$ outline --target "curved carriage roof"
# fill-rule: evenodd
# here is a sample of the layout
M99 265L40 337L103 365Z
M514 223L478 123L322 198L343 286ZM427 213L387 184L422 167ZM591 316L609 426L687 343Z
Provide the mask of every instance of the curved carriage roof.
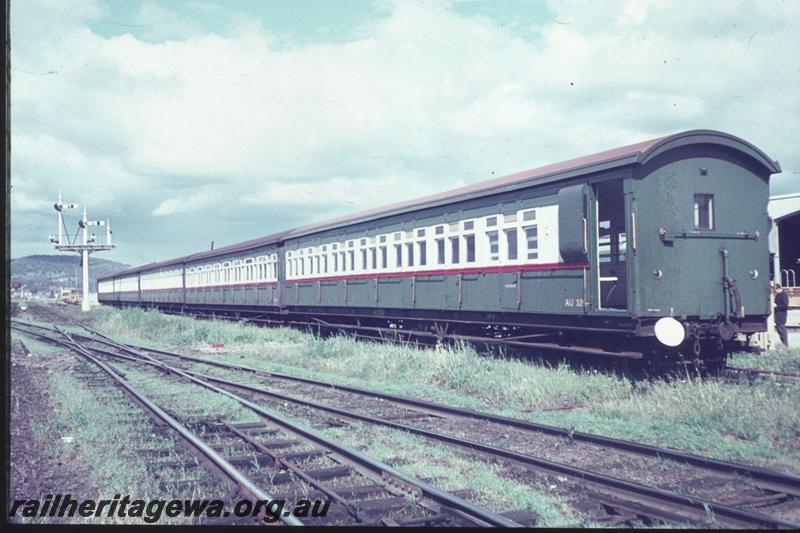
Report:
M711 130L690 130L573 159L528 170L407 201L399 202L302 226L290 230L200 253L132 268L100 279L105 279L138 272L247 250L322 231L374 220L390 216L457 202L491 194L495 194L521 188L552 183L584 175L634 164L644 164L663 153L683 146L698 144L709 144L726 147L746 156L770 174L781 172L780 165L755 146L740 138L723 132Z

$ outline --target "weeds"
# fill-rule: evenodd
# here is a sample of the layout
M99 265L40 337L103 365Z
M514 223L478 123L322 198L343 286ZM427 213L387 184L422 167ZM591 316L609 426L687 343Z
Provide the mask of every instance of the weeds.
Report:
M137 309L96 308L90 315L93 325L111 335L167 346L198 349L219 360L439 401L590 432L658 444L732 460L738 460L800 471L800 384L784 384L768 379L739 383L690 378L672 381L637 382L598 371L577 371L563 365L551 369L524 361L481 355L469 346L427 348L357 341L343 335L325 338L285 328L263 328L238 323L173 316ZM734 354L731 365L787 370L800 368L800 351L780 350L760 355ZM566 411L542 412L543 408L563 406L584 407ZM225 343L225 353L210 352L209 343Z

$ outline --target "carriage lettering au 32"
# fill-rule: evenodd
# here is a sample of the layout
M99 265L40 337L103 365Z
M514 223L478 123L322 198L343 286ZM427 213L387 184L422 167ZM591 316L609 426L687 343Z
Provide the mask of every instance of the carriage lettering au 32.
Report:
M404 331L441 340L482 339L511 345L641 361L655 370L684 359L713 368L723 364L728 354L751 335L766 330L769 307L768 197L770 175L780 172L780 165L747 141L719 131L692 130L526 171L437 194L316 223L214 250L129 269L99 280L99 301L118 306L138 305L174 311L261 317L277 323L325 327L376 335Z

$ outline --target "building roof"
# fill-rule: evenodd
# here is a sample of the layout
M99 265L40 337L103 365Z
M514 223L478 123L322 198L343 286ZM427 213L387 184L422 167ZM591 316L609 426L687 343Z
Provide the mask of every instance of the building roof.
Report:
M776 221L777 221L800 213L800 192L781 195L771 196L769 200L768 209L769 217Z
M727 147L747 156L770 174L781 172L780 165L747 141L723 132L711 130L689 130L557 163L531 169L419 198L391 204L306 225L286 231L216 249L178 258L133 268L107 276L103 279L137 272L246 250L288 239L359 223L367 222L395 215L462 201L490 194L497 194L527 187L562 181L579 176L635 164L644 164L666 151L692 144L712 144Z

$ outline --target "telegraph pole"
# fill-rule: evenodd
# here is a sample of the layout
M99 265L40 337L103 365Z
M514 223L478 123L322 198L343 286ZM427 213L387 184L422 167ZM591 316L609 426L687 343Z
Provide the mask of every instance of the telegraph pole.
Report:
M112 233L109 220L88 220L86 207L84 206L83 215L79 223L79 231L82 231L82 238L79 244L77 232L72 240L66 230L63 213L64 209L78 209L78 204L63 204L60 190L58 200L54 207L58 214L58 234L48 236L57 251L76 252L81 255L83 288L82 311L89 311L90 307L89 300L89 254L93 252L111 250L115 246L112 242ZM96 243L96 236L93 232L90 238L88 232L88 226L106 226L106 244Z

